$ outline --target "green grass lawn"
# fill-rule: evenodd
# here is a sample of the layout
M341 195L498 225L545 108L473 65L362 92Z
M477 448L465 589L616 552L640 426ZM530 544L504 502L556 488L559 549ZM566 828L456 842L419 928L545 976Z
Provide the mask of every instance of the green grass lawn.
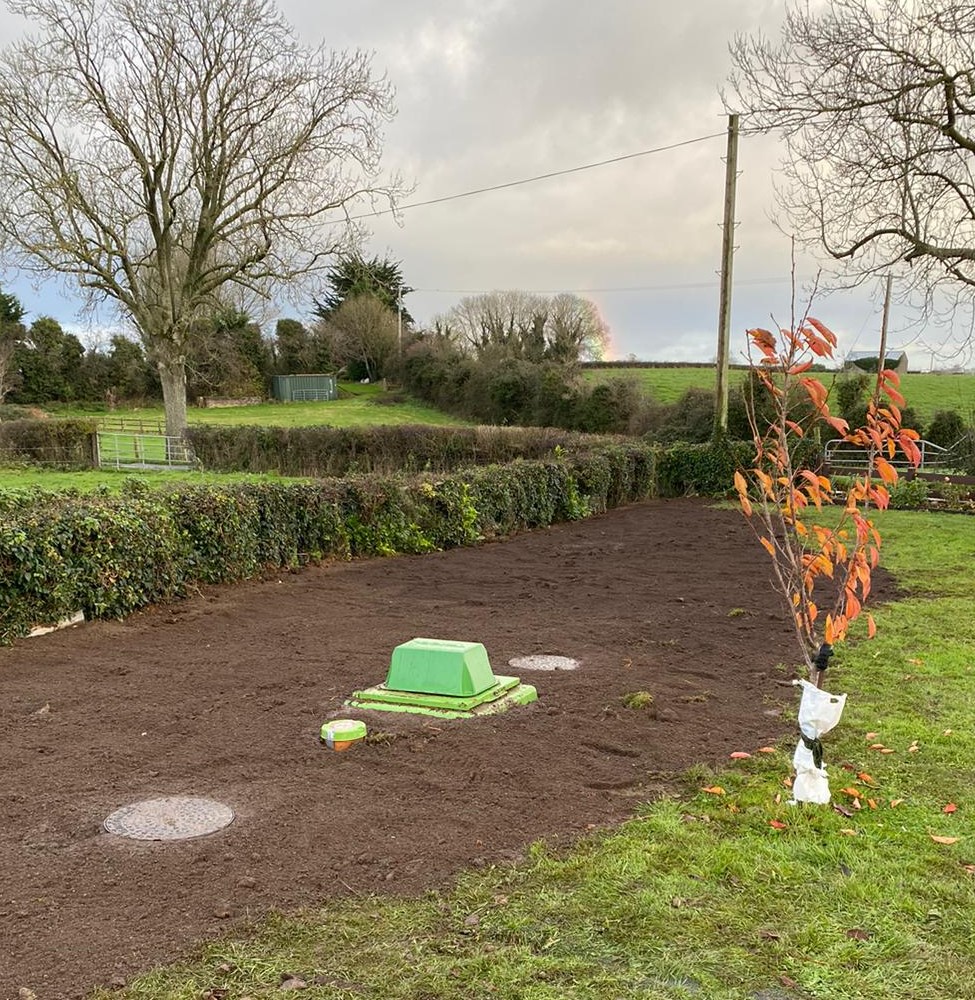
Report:
M101 470L68 471L48 470L37 467L0 467L0 489L53 490L73 490L88 492L104 488L112 492L119 492L127 481L139 481L150 487L171 484L218 484L232 482L265 481L284 482L303 481L269 474L223 473L196 471L172 471L168 470L135 472L109 469Z
M877 611L878 639L840 648L828 685L851 696L842 722L826 739L835 809L787 804L793 740L787 739L770 754L756 753L715 773L699 766L683 777L681 792L641 808L637 817L616 830L596 833L564 852L535 844L524 863L467 874L441 896L322 901L323 909L267 919L249 935L205 944L189 963L156 971L125 989L97 995L138 1000L242 999L278 996L286 973L308 984L299 994L312 1000L328 998L554 1000L569 998L768 1000L956 1000L975 997L971 958L975 952L975 627L975 518L892 511L876 518L885 536L885 560L909 595Z
M943 375L922 373L914 374L909 373L902 377L901 388L909 406L914 407L923 420L930 420L937 410L957 410L967 421L975 410L975 375ZM635 378L658 402L667 403L675 402L690 387L714 389L715 375L713 368L640 368L636 369L603 369L587 370L585 376L591 380L625 377ZM732 387L739 385L746 373L740 370L733 370L730 375ZM829 386L834 378L831 373L820 373L816 375Z
M391 401L402 397L384 391L380 385L343 384L341 388L343 395L337 401L319 402L272 403L249 406L206 408L189 407L187 420L191 424L287 426L326 425L338 427L412 424L465 425L464 421L413 400ZM162 406L129 410L119 409L111 412L98 408L60 406L51 410L53 415L102 418L111 423L118 419L141 420L147 423L162 422L164 418Z

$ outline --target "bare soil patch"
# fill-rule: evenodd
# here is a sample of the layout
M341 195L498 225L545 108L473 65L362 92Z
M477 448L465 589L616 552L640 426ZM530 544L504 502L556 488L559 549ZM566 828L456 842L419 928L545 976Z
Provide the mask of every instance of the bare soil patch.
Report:
M41 998L74 997L175 958L195 941L271 909L314 905L351 892L413 893L442 883L465 867L515 858L537 837L568 841L595 825L613 824L672 784L692 762L723 762L731 750L753 748L782 735L781 707L795 699L776 663L793 658L789 625L769 596L769 567L740 515L692 501L650 502L498 543L426 556L327 565L233 587L212 588L179 604L150 609L123 622L95 622L0 650L2 766L0 788L0 997L29 986ZM416 636L482 641L498 674L512 657L545 653L577 658L579 670L522 673L540 691L539 703L495 717L450 722L386 713L357 713L386 738L337 755L321 747L317 733L326 719L350 714L342 702L353 690L383 680L392 647ZM116 808L141 799L201 795L231 806L234 824L213 836L172 843L141 843L107 835L100 824ZM634 690L651 692L656 712L626 709L621 698Z

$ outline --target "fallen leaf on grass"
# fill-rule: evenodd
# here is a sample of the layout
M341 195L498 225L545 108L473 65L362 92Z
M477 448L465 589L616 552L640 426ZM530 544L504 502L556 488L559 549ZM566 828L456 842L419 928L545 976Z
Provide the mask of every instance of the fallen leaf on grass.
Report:
M882 749L879 752L883 754L890 754L895 752L895 750L886 747Z
M794 989L798 987L798 983L790 977L782 973L779 978L780 983L787 988Z
M953 734L953 730L949 728L944 730L942 735L945 736L949 736Z
M709 794L720 795L725 795L726 793L725 789L720 786L715 785L713 786L708 786L701 789L701 791Z
M975 875L975 864L963 864L962 866L964 870L970 874Z
M782 935L777 932L769 930L762 930L758 933L761 940L774 941L779 941L782 939Z
M917 658L909 658L907 662L917 666L923 665L924 660Z
M943 809L943 814L951 814L956 812L958 808L955 803L949 802Z
M869 749L883 751L887 749L884 744L880 743L874 743L869 746Z
M756 752L765 754L776 753L776 748L769 746L759 747Z
M784 823L778 820L773 819L769 821L769 826L777 830L782 830L787 829L787 824Z
M871 740L875 739L878 735L878 733L874 732L870 732L866 733L866 739Z
M840 790L840 794L845 794L855 799L858 799L862 797L862 792L858 789L851 786Z
M868 806L872 809L877 809L877 801L871 797L867 799Z
M750 759L752 755L750 753L741 751L736 751L729 754L729 759L735 760L739 760Z
M903 804L905 800L901 798L896 798L890 800L889 804L890 808L895 808Z
M913 753L918 752L920 748L919 749L918 741L914 740L908 748L908 752Z
M843 828L837 831L839 834L847 836L857 836L857 831L853 829L849 828Z
M936 835L929 835L931 840L936 843L943 845L952 845L958 842L959 838L957 837L952 837Z
M846 937L853 940L863 941L867 941L873 936L872 933L860 928L853 928L846 931Z
M782 785L787 788L792 788L793 783L791 777L787 777L782 780Z
M853 814L852 810L840 804L834 803L832 807L835 812L848 818L852 818Z
M857 776L859 780L868 785L875 786L876 783L872 776L865 772L859 772Z

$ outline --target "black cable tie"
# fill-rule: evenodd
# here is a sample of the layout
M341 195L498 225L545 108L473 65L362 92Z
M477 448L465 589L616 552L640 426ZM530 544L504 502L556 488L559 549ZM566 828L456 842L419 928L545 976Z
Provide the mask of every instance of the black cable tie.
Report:
M814 764L817 768L821 769L823 765L823 759L824 751L821 739L809 739L800 729L800 737L806 749L812 753Z
M823 672L827 671L829 659L833 656L834 652L832 645L824 642L820 647L814 660L814 665L818 671Z

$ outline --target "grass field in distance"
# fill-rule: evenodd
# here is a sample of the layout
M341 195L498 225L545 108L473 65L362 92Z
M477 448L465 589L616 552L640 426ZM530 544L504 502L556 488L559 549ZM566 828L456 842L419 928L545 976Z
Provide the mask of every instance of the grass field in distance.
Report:
M901 389L909 406L914 408L924 420L930 420L938 410L956 410L968 421L975 410L975 374L908 373L902 376ZM714 389L715 373L714 368L676 367L675 368L587 369L584 376L590 380L602 380L608 378L633 378L648 391L655 401L662 403L673 403L689 388ZM740 384L745 374L744 370L732 369L730 379L732 387ZM838 373L812 373L829 387Z
M466 422L426 405L410 399L399 402L395 394L387 394L380 384L364 385L341 383L342 398L334 401L310 402L268 403L246 406L200 408L191 406L187 409L189 424L230 425L295 426L326 425L336 427L420 424L463 426ZM50 410L51 414L60 417L85 417L104 420L108 424L120 418L140 420L150 423L164 421L164 413L161 406L132 409L120 408L110 412L105 408L59 406Z

